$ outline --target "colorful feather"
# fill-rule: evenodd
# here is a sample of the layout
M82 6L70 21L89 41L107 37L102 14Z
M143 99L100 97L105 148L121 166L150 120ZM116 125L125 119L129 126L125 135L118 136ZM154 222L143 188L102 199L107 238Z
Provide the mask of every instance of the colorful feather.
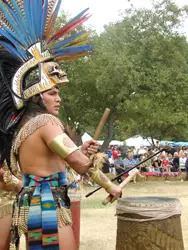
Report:
M90 51L93 50L93 46L88 44L89 45L74 46L63 48L62 48L57 51L53 51L53 54L51 54L55 57L66 55L70 54L74 54L81 53L86 51Z
M57 43L54 47L54 49L56 49L64 46L70 44L70 42L76 39L86 33L88 32L80 31L82 32L80 32L69 37L61 42Z
M53 57L64 58L66 61L69 58L74 58L87 54L91 51L93 47L89 45L88 32L82 31L60 40L59 39L66 36L70 32L74 30L89 18L88 13L87 15L88 8L81 12L67 23L68 24L63 27L57 32L46 42L47 38L54 28L54 23L57 17L62 0L0 0L0 35L7 38L13 45L0 40L0 44L5 47L8 51L16 56L20 59L26 61L31 58L31 54L27 51L29 47L41 41L42 52L49 48Z
M66 61L73 60L83 57L91 55L90 54L90 52L81 52L83 53L68 55L64 56L60 56L56 57L56 61L58 62L62 62Z
M33 26L31 16L30 0L24 0L24 7L25 15L26 25L29 35L31 39L31 41L34 41L36 39L35 34L33 31Z
M46 17L46 21L44 29L43 38L46 39L47 37L48 32L49 34L49 29L51 29L50 25L50 21L53 14L53 12L57 3L58 0L48 0L48 7Z
M43 36L44 33L45 27L47 21L47 17L48 5L48 0L44 0L43 5L42 13L41 28L41 34L43 37L41 38L44 38L44 34Z
M82 17L78 19L74 20L74 22L70 23L63 27L50 38L49 37L48 43L49 43L60 38L60 37L65 36L65 35L73 30L78 27L89 18L88 14L87 14Z
M89 9L90 8L86 8L86 9L82 11L76 16L70 20L67 24L68 26L71 22L72 23L76 20L78 19L86 13Z
M23 61L22 57L23 59L23 55L22 55L12 46L8 43L3 41L0 41L0 44L7 49L10 53L11 54L13 54L17 57L22 61Z
M57 17L60 6L61 6L62 0L57 0L57 3L55 8L49 21L48 27L49 26L46 32L45 31L45 36L48 37L52 31L54 27L55 22Z

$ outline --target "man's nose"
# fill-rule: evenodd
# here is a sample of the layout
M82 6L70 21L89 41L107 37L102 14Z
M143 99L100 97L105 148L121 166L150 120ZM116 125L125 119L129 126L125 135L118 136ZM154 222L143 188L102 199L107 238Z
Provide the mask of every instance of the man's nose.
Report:
M61 102L61 97L58 95L57 94L56 101L57 102Z

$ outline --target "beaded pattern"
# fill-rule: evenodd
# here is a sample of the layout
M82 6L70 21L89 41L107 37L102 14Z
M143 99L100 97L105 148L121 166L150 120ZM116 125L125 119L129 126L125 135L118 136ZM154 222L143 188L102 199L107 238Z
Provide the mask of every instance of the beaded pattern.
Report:
M47 125L48 122L50 122L54 125L57 125L61 127L64 132L64 128L60 120L54 116L49 114L41 114L39 115L38 115L29 120L20 130L17 135L13 143L12 147L12 151L16 154L18 154L18 152L19 148L24 140L36 130L41 127Z

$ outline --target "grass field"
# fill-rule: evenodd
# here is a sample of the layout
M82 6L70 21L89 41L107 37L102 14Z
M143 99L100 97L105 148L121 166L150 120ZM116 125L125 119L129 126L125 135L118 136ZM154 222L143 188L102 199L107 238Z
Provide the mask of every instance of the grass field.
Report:
M117 219L115 215L116 209L116 203L105 206L102 205L101 202L106 196L105 191L101 190L94 194L88 198L85 198L85 194L95 188L89 187L81 190L82 195L81 208L81 219L80 250L114 250L116 242ZM175 182L166 181L156 182L158 181L152 182L139 182L135 184L131 183L126 186L123 191L123 197L148 196L153 196L172 197L177 198L181 201L182 207L182 214L181 219L185 250L188 250L188 182L175 181Z

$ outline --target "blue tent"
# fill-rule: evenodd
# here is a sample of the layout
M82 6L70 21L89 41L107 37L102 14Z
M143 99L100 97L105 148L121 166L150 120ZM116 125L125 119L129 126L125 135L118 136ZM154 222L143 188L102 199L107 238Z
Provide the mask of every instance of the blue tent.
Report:
M175 142L171 145L174 146L180 146L180 147L184 146L188 146L188 142Z

